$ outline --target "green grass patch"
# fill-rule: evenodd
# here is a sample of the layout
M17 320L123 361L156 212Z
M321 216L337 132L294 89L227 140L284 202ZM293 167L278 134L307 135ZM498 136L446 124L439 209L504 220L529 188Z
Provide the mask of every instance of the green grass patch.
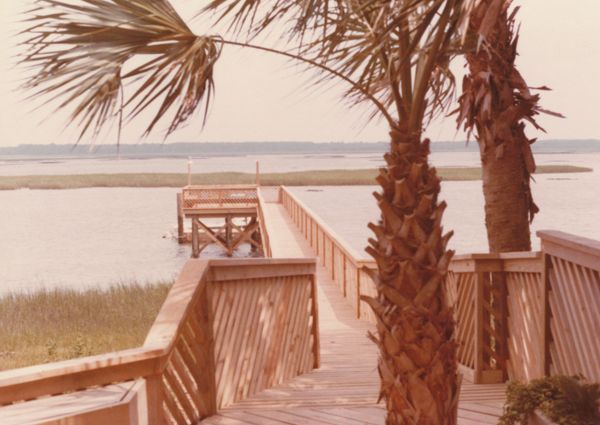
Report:
M181 187L187 185L187 175L171 173L146 173L130 174L45 175L19 176L0 176L0 190L10 190L26 188L33 189L69 189L99 187ZM320 170L261 174L261 184L267 186L333 186L356 185L374 185L377 169L355 169L353 170ZM217 184L251 184L255 182L255 175L249 173L220 172L216 173L194 174L192 180L194 184L204 185ZM468 181L481 179L481 168L475 167L438 167L438 172L442 179L448 181ZM592 172L591 168L566 165L552 166L538 166L537 174Z
M138 284L113 286L107 289L92 289L83 292L69 289L44 290L30 293L11 294L0 297L0 370L4 370L98 354L141 346L171 286L170 282L144 286Z

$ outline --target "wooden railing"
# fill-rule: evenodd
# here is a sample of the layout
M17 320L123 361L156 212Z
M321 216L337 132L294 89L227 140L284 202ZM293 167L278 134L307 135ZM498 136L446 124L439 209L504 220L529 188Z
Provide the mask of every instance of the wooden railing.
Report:
M511 373L514 377L532 374L530 369L536 367L535 359L531 352L533 346L539 347L539 342L536 338L537 323L532 322L531 297L535 295L541 279L541 255L537 253L512 253L510 254L476 254L456 256L450 265L445 288L448 303L453 306L456 321L455 336L458 343L458 358L463 372L468 380L477 383L503 382ZM527 357L528 363L521 362Z
M541 231L538 235L542 241L542 253L479 254L456 256L450 264L446 288L446 299L455 309L456 330L455 337L458 343L458 358L466 378L477 383L502 381L506 379L526 381L549 374L582 374L592 381L600 381L600 242L576 237L560 232ZM329 227L308 207L286 188L281 187L280 199L295 224L316 252L320 261L327 269L355 310L358 317L374 322L374 316L366 304L359 301L361 295L376 296L376 289L367 269L376 269L376 263L360 255Z
M191 424L215 413L218 409L319 366L319 345L314 260L215 260L211 261L189 260L171 290L142 348L4 372L0 372L0 406L141 378L145 379L145 397L149 424Z
M286 188L282 186L279 195L279 199L302 234L316 252L321 264L325 266L345 297L352 305L358 317L375 323L375 317L370 307L364 302L359 300L361 295L376 296L375 284L368 273L369 269L375 270L377 266L374 260L367 258L366 254L361 256L307 206Z
M447 287L456 309L457 330L456 335L459 342L459 359L467 370L471 369L475 382L489 382L498 379L500 372L511 380L526 381L548 375L582 375L591 381L600 382L600 242L555 231L539 231L542 251L538 253L523 253L474 255L457 257L451 264Z
M519 253L515 254L502 254L507 297L507 309L506 307L508 330L508 360L506 372L510 380L527 381L544 376L544 369L542 355L544 342L543 337L543 306L544 288L542 282L544 268L541 253Z
M258 202L257 187L253 185L229 185L225 186L212 185L208 186L187 186L182 189L182 208L184 212L189 213L196 209L200 209L205 210L209 208L236 207L242 208L255 206Z
M272 252L270 240L270 237L266 223L264 212L265 205L265 201L260 189L261 188L257 188L258 212L258 220L260 228L260 233L262 241L263 255L268 258L272 258Z
M545 372L552 374L581 374L591 381L600 382L600 242L555 231L541 231L537 233L541 240L545 269L543 280L543 286L547 294L540 309L544 318L544 358Z

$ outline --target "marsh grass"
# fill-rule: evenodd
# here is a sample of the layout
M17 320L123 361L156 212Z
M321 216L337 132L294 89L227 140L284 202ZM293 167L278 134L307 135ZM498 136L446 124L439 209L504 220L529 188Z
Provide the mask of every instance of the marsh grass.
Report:
M171 283L159 283L150 285L133 284L129 285L122 284L113 286L107 289L94 289L83 291L68 289L43 290L31 293L11 294L0 297L0 370L9 369L103 353L141 346L170 288Z
M11 190L24 188L35 189L69 189L99 187L184 187L187 183L187 175L171 173L133 173L131 174L105 174L59 175L7 176L0 177L0 190ZM261 184L267 186L333 186L356 185L376 185L377 169L356 169L354 170L320 170L278 173L269 173L261 174ZM194 184L202 185L219 184L253 184L255 180L255 174L228 172L194 174L192 180ZM437 167L438 173L444 181L468 181L481 179L481 169L475 167L471 168L459 167ZM589 168L566 165L552 166L538 166L537 174L590 172L594 170Z

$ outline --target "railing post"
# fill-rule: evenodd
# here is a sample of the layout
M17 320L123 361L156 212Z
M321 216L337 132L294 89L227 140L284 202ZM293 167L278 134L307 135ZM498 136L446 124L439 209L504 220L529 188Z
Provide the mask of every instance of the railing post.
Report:
M200 253L199 244L199 230L198 219L196 216L192 216L192 257L194 258L198 258Z
M357 318L360 319L361 317L361 302L360 298L361 294L361 271L360 266L356 266L356 310Z
M204 407L207 411L203 413L207 416L211 416L217 413L217 392L216 375L215 352L214 329L213 331L214 314L212 307L213 294L212 293L212 283L207 282L198 303L196 314L201 326L202 338L201 345L205 352L203 353L206 363L204 380L206 380L206 385L201 392L204 399Z
M474 383L480 383L482 372L484 368L484 279L485 277L483 272L476 272L476 280L475 287L473 292L475 313L474 334Z
M346 253L342 253L343 269L343 293L344 297L347 297L347 258L345 254Z
M551 370L551 359L550 346L552 338L551 323L551 309L550 302L551 282L550 277L552 265L550 256L544 252L544 245L542 239L542 253L543 269L542 273L543 291L542 301L543 311L543 318L542 343L540 347L542 351L541 356L544 376L550 376Z
M183 213L182 204L182 194L178 192L177 197L177 219L178 239L178 243L182 245L185 241L185 237L184 222L185 218Z
M311 309L313 320L312 324L313 340L313 366L315 369L320 367L320 335L318 315L318 310L317 287L316 277L313 273L311 276Z
M331 272L332 280L336 281L335 280L336 275L335 272L335 247L333 239L331 241Z
M306 230L307 224L307 218L306 220L307 215L305 211L303 209L302 220L302 232L305 237L306 237L307 229Z
M147 412L148 425L165 425L166 423L163 410L164 391L162 379L162 375L158 374L146 378L146 399L148 411Z
M326 236L326 234L324 230L322 231L323 235L323 252L322 265L325 267L327 267L327 246L326 248L328 236Z
M500 272L495 272L490 275L492 286L493 308L492 310L494 315L493 320L495 328L494 341L495 341L494 350L496 357L496 361L502 371L502 380L508 379L507 365L509 356L508 341L508 297L506 272L502 271Z

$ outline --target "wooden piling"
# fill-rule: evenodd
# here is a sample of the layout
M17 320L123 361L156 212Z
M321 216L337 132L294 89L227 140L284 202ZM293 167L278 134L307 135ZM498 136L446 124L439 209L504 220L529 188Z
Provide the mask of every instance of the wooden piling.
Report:
M199 239L199 231L198 218L196 217L192 217L192 257L194 258L198 258L200 254Z
M177 226L178 244L182 244L186 242L186 237L184 227L185 216L184 216L182 208L182 194L178 192L177 197Z

